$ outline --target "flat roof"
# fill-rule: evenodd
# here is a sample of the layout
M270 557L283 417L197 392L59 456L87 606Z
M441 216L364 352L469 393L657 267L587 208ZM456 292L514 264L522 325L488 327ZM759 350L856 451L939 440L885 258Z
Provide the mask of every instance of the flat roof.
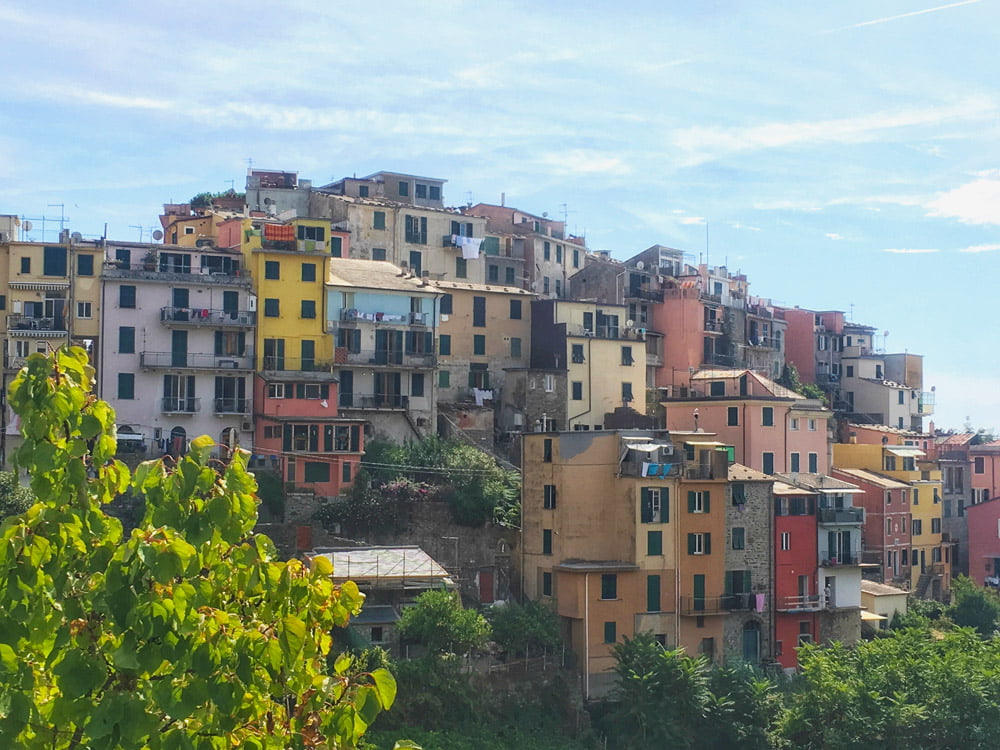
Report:
M400 547L373 547L343 548L314 552L308 557L326 557L332 562L334 570L333 576L334 580L348 580L371 582L408 581L414 579L433 579L444 583L451 584L448 571L418 546L402 546Z

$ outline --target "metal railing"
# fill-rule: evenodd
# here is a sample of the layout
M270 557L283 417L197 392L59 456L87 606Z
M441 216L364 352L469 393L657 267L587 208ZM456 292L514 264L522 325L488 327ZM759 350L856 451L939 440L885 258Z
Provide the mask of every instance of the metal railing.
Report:
M421 368L431 368L435 366L436 360L436 354L407 352L395 350L367 350L353 351L347 350L345 354L338 354L338 362L349 364L363 364L379 366L407 366Z
M632 287L627 289L625 296L627 298L633 298L662 303L664 300L664 295L663 291L640 287Z
M338 400L339 406L345 408L376 409L409 409L409 396L397 394L378 394L340 393Z
M200 353L170 352L156 352L142 351L140 355L140 366L146 368L189 369L232 370L248 370L253 369L253 355L220 355Z
M864 520L864 509L852 507L840 509L821 508L817 510L817 519L819 523L828 524L861 524Z
M816 611L823 608L823 601L822 596L818 595L807 595L787 596L779 597L776 602L776 610L784 612L809 611Z
M67 331L67 329L64 316L46 317L36 317L27 315L20 313L12 313L7 315L7 328L11 331L31 330L52 331Z
M718 320L704 320L704 331L709 332L722 332L722 322Z
M831 555L828 550L819 550L819 560L822 567L852 566L860 564L860 553L856 550L846 553L841 553L835 552Z
M723 614L734 611L753 610L756 601L754 593L738 593L719 596L693 597L680 597L680 611L681 615L696 616L718 614Z
M308 358L277 356L271 356L265 355L262 361L262 371L294 372L332 373L334 364L332 361Z
M245 398L214 398L214 413L219 414L229 414L246 415L249 411L249 400Z
M218 309L204 309L173 307L169 306L161 308L160 315L161 322L172 323L183 323L193 325L202 325L216 327L222 326L245 327L255 325L257 312L253 311L230 311Z
M186 413L191 414L200 411L201 403L201 399L194 397L165 397L161 399L161 411L164 413Z
M382 311L371 312L354 308L341 309L340 320L346 322L393 323L403 325L427 325L431 313L423 312L393 313L386 313Z
M161 267L155 263L124 264L112 260L105 264L103 275L106 278L166 281L184 283L234 285L249 286L252 282L250 271L243 269L232 269L228 271L213 270L209 268L190 268L170 264Z
M411 231L405 231L405 242L413 244L418 244L427 245L427 231L419 231L415 232Z

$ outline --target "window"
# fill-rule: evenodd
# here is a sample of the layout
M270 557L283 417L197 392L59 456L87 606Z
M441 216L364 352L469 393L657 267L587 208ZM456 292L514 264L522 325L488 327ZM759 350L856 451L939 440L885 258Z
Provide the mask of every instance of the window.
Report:
M579 260L580 256L579 254L579 250L575 249L573 251L573 268L579 268Z
M513 285L516 283L515 274L515 269L512 267L507 267L505 270L505 283L509 285Z
M280 280L280 262L276 261L265 261L265 271L264 275L265 279L274 280Z
M518 337L512 337L510 341L510 357L514 359L518 359L522 357L522 339Z
M725 396L725 381L714 381L710 383L710 396L717 397Z
M974 458L974 474L985 474L985 457L979 456Z
M304 463L304 471L303 480L305 483L330 482L330 465L325 462L310 462L308 461Z
M385 248L372 248L372 260L377 261L386 261L387 257L387 252Z
M551 246L549 242L545 241L543 244L543 260L547 261L551 260Z
M133 285L123 285L119 287L119 308L136 308L136 287Z
M343 249L343 238L338 236L331 236L330 241L330 253L332 257L342 257Z
M543 383L543 390L548 393L555 391L555 379L554 375L550 374L545 374L542 379Z
M545 484L543 488L543 509L556 509L556 485Z
M365 198L369 197L369 187L366 185L358 185L358 191L359 197Z
M492 283L499 282L499 266L495 264L489 264L487 268L487 281Z
M773 411L773 407L762 407L762 426L774 426Z
M647 575L647 603L646 612L658 612L661 610L660 583L660 575Z
M43 263L43 276L56 276L63 277L67 276L67 248L62 246L48 246L44 248Z
M571 384L571 388L572 400L578 401L583 399L583 385L582 381L573 381Z
M77 257L77 276L94 276L94 256L87 254L79 254Z
M621 364L624 366L630 366L634 364L634 361L632 353L632 346L621 346Z
M553 442L551 438L545 438L543 441L543 462L552 462L553 450Z
M811 473L818 473L818 454L812 452L808 454L808 471Z
M543 293L546 295L550 293L550 278L546 276L547 277L543 277Z
M117 397L122 400L133 400L135 396L134 393L134 385L135 375L132 373L118 373L118 388Z
M542 554L547 555L552 555L552 529L542 529Z
M762 455L762 471L766 474L774 474L774 456L773 452L764 452Z
M557 278L554 283L555 297L561 297L562 295L561 284L561 280Z
M797 451L790 454L789 472L796 473L800 471L800 455Z
M746 496L745 485L742 483L730 483L731 491L731 497L732 505L736 507L742 506L746 504Z
M798 430L799 428L799 419L797 418L791 418L790 421L790 430Z
M913 488L912 497L912 505L919 505L919 492L920 492L919 488Z
M473 355L486 355L486 335L474 335L473 348Z
M604 622L604 643L609 644L615 643L617 639L616 630L616 622L612 621Z
M444 294L440 300L440 314L453 314L453 295L449 294Z
M268 383L268 398L275 399L285 399L285 383Z
M629 382L623 382L621 385L621 389L622 401L627 403L634 401L632 389L632 384Z
M21 257L20 262L20 273L31 273L31 257Z
M441 190L440 186L430 185L428 188L428 196L429 200L437 201L441 200Z
M552 596L552 572L542 572L542 582L541 591L543 596Z
M572 344L571 351L571 361L576 364L585 363L584 348L583 344Z
M612 600L617 599L617 574L602 574L601 579L601 600Z
M403 181L398 181L398 195L401 197L407 197L409 193L409 186L407 182Z
M303 263L301 266L301 280L304 282L312 282L316 280L316 264L312 263Z
M297 239L302 240L308 240L321 241L325 240L326 235L326 231L324 227L319 227L303 225L297 225Z
M386 223L385 219L386 215L384 211L373 211L373 229L378 230L386 230Z
M817 427L817 420L815 419L809 419L808 422L808 429L811 431L816 431Z
M855 377L854 376L854 366L852 365L846 365L846 377L851 378Z
M781 532L780 541L781 550L786 551L790 550L790 532Z
M405 241L412 244L416 244L427 245L427 218L409 215L404 216L405 226Z
M734 527L732 530L732 550L745 550L745 528L741 527Z
M640 523L669 523L669 501L668 488L650 488L641 488Z
M734 406L727 408L727 426L739 426L739 408Z
M464 258L456 258L456 265L455 274L456 278L467 278L467 262Z
M439 370L438 375L438 388L450 388L450 372L446 370Z
M886 520L886 534L888 535L892 534L892 520L888 518Z
M932 518L931 523L932 533L936 534L941 532L941 518Z
M688 491L688 511L691 513L710 513L710 491L705 491Z
M415 185L415 197L419 199L426 199L427 195L427 184L417 183Z
M423 373L413 373L411 376L411 396L416 397L424 397L425 393L425 381Z
M688 533L688 555L707 555L711 553L710 533Z
M304 319L316 319L316 302L313 300L301 300L301 308L300 317Z
M130 354L135 352L135 328L130 326L119 326L118 347L119 354Z
M473 327L486 327L486 297L476 296L473 299Z
M451 336L447 334L441 334L439 338L439 354L443 356L449 356L451 353Z
M662 549L662 531L657 530L653 531L647 531L647 556L659 556L663 554Z
M279 299L275 298L267 298L264 302L264 313L265 317L279 317Z
M77 302L77 318L82 319L92 319L92 302Z
M6 310L6 295L0 295L0 310Z
M922 535L922 519L911 519L911 536L917 536Z

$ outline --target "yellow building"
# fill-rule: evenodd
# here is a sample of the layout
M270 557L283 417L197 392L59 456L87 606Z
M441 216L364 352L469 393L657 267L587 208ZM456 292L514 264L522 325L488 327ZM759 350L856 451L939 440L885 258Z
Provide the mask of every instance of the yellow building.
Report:
M911 571L910 590L922 597L927 596L937 599L950 588L951 568L951 545L942 539L942 475L934 463L921 461L925 454L919 447L885 442L881 445L851 444L834 444L833 467L862 469L887 476L910 486L910 559Z

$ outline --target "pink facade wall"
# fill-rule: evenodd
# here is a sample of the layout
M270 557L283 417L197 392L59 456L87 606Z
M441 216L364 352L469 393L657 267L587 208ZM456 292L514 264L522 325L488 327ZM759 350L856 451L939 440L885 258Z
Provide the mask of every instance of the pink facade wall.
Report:
M655 383L659 387L673 386L690 387L691 368L700 369L704 352L704 306L699 297L698 288L667 290L663 304L652 305L652 329L664 333L663 365L657 370Z
M909 494L900 488L886 490L882 487L863 480L854 475L833 469L831 473L833 477L849 482L863 490L863 494L855 494L852 498L853 506L865 508L865 520L862 530L862 543L864 551L879 555L880 563L884 582L888 582L897 577L909 577L909 565L904 566L900 564L898 573L887 565L887 551L892 550L896 552L899 559L903 550L909 550L911 543ZM891 522L892 533L888 532L887 521ZM886 502L886 491L889 495L890 502Z
M807 310L784 308L783 313L787 326L785 334L785 361L796 366L802 382L815 383L816 370L815 365L814 313Z
M969 576L979 584L983 586L985 577L998 575L995 560L1000 558L1000 498L967 507L966 512L968 519L969 541Z
M989 499L1000 496L1000 454L992 452L995 448L991 446L991 453L977 451L974 446L970 451L970 486L977 490L987 490ZM982 471L977 472L977 466L981 466Z

